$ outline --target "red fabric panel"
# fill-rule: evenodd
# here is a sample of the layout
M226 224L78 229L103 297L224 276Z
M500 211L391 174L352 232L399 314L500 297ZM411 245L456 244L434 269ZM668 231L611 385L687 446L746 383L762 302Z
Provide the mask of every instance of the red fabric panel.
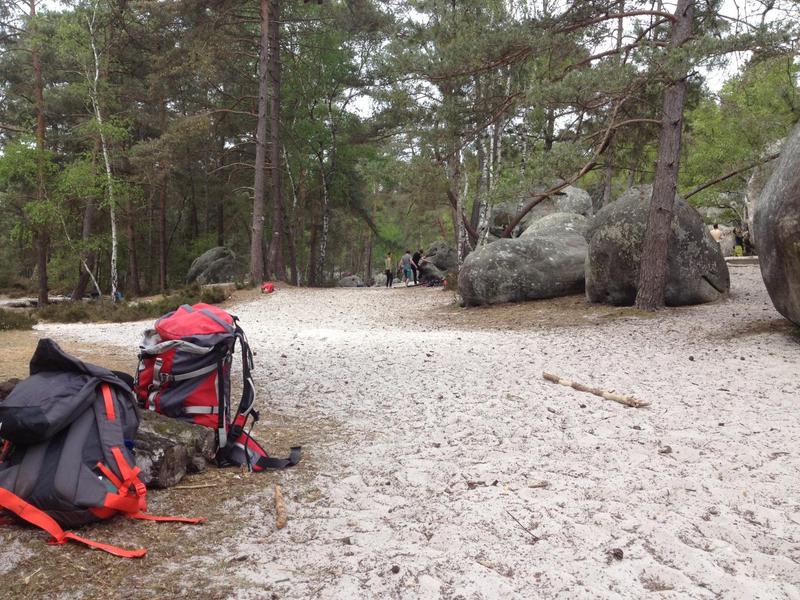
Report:
M212 313L223 322L233 325L233 318L227 312L212 305L200 303L192 306L191 312L181 306L170 316L159 320L156 325L156 330L163 340L173 340L195 335L204 335L222 333L231 333L217 322L201 311L206 310Z
M218 407L219 404L216 391L217 387L217 371L215 370L208 374L201 384L197 386L193 392L186 398L183 404L183 408L198 406L201 407ZM197 414L192 416L194 423L210 428L215 429L218 427L218 414Z

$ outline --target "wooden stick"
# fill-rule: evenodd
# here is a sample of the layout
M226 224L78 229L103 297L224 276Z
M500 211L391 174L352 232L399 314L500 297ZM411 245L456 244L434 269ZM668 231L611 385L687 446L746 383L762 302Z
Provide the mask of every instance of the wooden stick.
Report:
M288 520L280 486L275 484L275 494L276 524L277 529L283 529L287 524Z
M614 393L591 387L575 382L563 379L556 375L544 371L543 376L546 380L578 390L583 392L590 393L597 396L629 406L637 408L649 406L649 402L639 400L631 396Z
M171 489L175 490L186 490L199 489L219 487L220 484L214 483L208 483L210 484L186 485L182 485L176 486Z

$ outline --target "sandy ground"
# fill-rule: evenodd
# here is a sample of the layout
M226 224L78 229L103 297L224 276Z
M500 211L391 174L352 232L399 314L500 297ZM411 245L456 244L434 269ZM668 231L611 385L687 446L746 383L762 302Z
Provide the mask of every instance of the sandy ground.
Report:
M800 332L773 311L756 266L732 268L732 296L722 303L664 311L652 318L606 307L587 309L579 299L469 310L452 307L452 295L439 289L281 290L233 305L257 353L257 378L263 415L260 436L270 447L269 429L304 422L296 431L306 456L299 468L278 475L287 496L290 526L277 532L267 485L225 505L228 510L253 517L240 536L209 541L207 553L170 567L177 595L214 596L213 587L193 588L192 571L205 565L234 563L239 598L640 598L656 593L663 598L800 598ZM135 350L144 323L46 326L40 333L62 340ZM653 402L650 408L631 409L542 380L542 370ZM0 552L7 568L14 553L31 552L9 543Z

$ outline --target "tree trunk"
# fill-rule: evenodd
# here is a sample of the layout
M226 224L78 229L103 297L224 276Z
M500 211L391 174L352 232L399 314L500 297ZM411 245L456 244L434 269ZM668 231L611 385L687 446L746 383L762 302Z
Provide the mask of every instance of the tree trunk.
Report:
M318 278L317 266L319 262L319 247L320 227L319 223L315 220L311 229L310 246L309 259L306 278L308 287L314 287L318 285Z
M270 165L272 200L272 235L269 248L268 265L269 276L278 280L286 280L286 272L283 245L284 226L283 221L283 190L281 152L282 148L280 124L281 92L280 31L280 18L281 0L270 0L271 16L269 23L269 73L271 82L270 123Z
M168 174L166 170L160 175L159 198L159 285L161 293L165 293L167 289L167 218L166 220L167 203Z
M674 81L664 93L662 125L657 165L650 208L641 261L639 285L635 305L639 310L654 311L664 306L667 260L671 231L672 211L677 186L684 108L687 85L686 81L688 66L685 61L676 68ZM695 0L679 0L675 12L676 21L673 26L670 45L675 52L692 36Z
M486 160L483 143L482 136L477 141L476 145L477 165L477 177L475 189L475 195L471 212L470 223L473 230L478 231L480 223L480 218L483 208L484 201L485 175L485 164Z
M146 253L146 261L145 284L146 290L151 293L154 288L155 260L155 253L151 249L155 247L154 239L155 225L155 209L154 205L155 195L155 191L151 185L150 196L148 200L148 212L147 216L148 222L146 246L150 251Z
M31 57L34 74L34 89L36 105L36 133L37 155L37 202L41 203L45 201L45 166L44 162L45 138L45 124L42 68L38 44L34 44L31 50ZM47 305L49 301L47 267L49 247L49 234L45 224L40 224L37 236L38 302L39 306ZM31 27L34 37L38 29L35 22L36 18L36 0L29 0L29 14L32 22Z
M612 137L605 152L605 161L603 171L603 195L600 208L612 202L613 198L613 179L615 172L614 162L615 160L615 138ZM624 19L620 17L617 24L616 47L618 53L622 46L624 27ZM625 0L619 0L617 9L619 14L624 14L625 10ZM619 65L623 65L624 59L622 52L617 55L617 61Z
M117 222L112 170L109 151L104 129L98 87L100 75L100 55L95 38L95 23L97 6L95 3L91 17L87 18L90 44L92 49L94 65L94 72L93 77L90 81L91 87L90 92L95 118L97 122L105 168L107 188L106 192L109 205L111 232L111 247L110 268L111 290L112 303L118 300L118 271L117 267L118 251Z
M330 193L328 180L323 167L322 176L323 206L322 207L322 222L319 234L319 245L315 267L316 277L316 285L322 285L325 281L325 275L324 271L327 255L327 246L330 223ZM321 157L320 161L322 165Z
M265 182L268 109L269 98L268 93L269 48L270 42L269 37L270 0L260 0L260 20L259 63L258 73L259 77L259 89L256 140L256 146L252 224L251 229L250 269L251 277L251 284L255 286L260 284L264 277L264 260L263 243Z
M81 269L79 279L75 287L71 296L72 300L80 300L84 295L90 280L90 275L95 266L96 254L93 250L86 250L82 258L82 262L86 267ZM95 208L94 198L89 197L84 213L82 229L82 241L84 245L88 244L92 231L92 226L94 218Z
M544 137L544 152L550 152L554 143L555 129L555 111L549 107L546 112L546 117Z
M216 218L217 242L217 246L224 246L224 202L221 198L217 203Z
M141 296L141 288L139 280L139 272L138 257L136 249L136 233L134 221L134 210L133 201L131 200L128 205L127 226L128 247L129 275L128 279L130 283L129 293L134 296Z
M467 244L465 224L464 223L464 192L462 189L462 172L461 155L460 151L456 151L447 161L447 169L450 188L455 192L454 214L453 219L459 270L466 255L466 248ZM453 147L458 148L460 144L457 144Z
M374 233L370 230L367 235L367 238L365 250L365 265L363 281L366 286L371 287L374 283L373 272L374 268L373 263Z

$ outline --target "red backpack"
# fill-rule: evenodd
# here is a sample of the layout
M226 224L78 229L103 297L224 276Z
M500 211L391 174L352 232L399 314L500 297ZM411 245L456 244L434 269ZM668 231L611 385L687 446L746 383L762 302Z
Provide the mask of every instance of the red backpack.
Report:
M289 458L276 459L269 456L264 448L250 436L250 430L260 416L254 408L255 389L252 379L253 357L245 335L236 318L220 308L206 304L184 305L156 321L154 329L146 330L140 348L140 361L134 388L140 403L144 408L216 430L218 452L216 458L219 465L246 465L253 471L283 468L297 464L300 457L300 447L292 448ZM237 341L241 349L243 384L241 400L235 414L231 419L231 366Z

